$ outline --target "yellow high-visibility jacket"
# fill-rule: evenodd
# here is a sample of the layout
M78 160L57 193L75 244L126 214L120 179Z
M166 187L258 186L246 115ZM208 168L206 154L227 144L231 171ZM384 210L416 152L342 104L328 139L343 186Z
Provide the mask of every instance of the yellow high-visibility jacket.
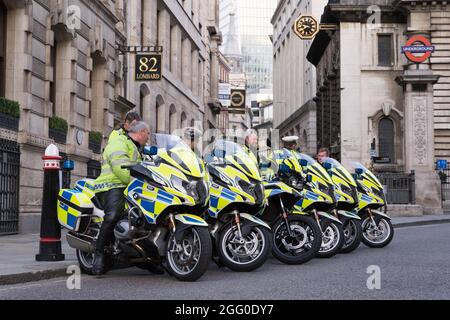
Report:
M130 183L131 178L129 169L122 169L122 166L136 164L142 161L142 157L135 143L126 134L121 134L111 140L107 145L103 153L103 159L101 171L101 175L94 182L96 192L104 192L116 188L125 188Z
M124 129L122 128L117 128L119 129L114 129L110 134L108 138L107 144L108 143L109 145L110 141L111 141L115 138L121 135L124 135L126 133Z

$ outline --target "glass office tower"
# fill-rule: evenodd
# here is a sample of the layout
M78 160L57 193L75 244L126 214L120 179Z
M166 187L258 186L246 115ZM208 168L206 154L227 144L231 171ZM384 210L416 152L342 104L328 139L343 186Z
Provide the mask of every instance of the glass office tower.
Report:
M268 89L272 88L273 50L269 37L273 32L273 28L271 24L271 19L277 5L277 0L220 0L220 27L224 37L224 41L225 47L227 42L227 36L229 32L230 13L234 11L236 13L237 27L240 38L241 48L241 52L243 56L243 67L247 80L247 94L258 92L261 89Z

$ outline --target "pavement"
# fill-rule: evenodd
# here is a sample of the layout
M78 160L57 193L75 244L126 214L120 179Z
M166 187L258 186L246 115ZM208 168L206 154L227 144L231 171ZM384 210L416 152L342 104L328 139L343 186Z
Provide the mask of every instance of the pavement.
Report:
M340 254L328 259L314 259L305 264L299 266L283 264L271 257L260 269L247 273L235 273L226 268L218 268L214 263L210 263L208 272L196 282L190 283L180 282L167 275L154 275L136 268L115 270L99 278L82 274L78 281L79 287L74 286L77 282L67 277L58 278L36 282L4 286L0 286L0 300L120 300L183 300L183 305L202 307L202 301L218 301L225 304L227 300L240 300L244 305L246 300L350 300L357 299L372 300L385 299L389 300L450 299L450 255L448 235L450 231L450 223L396 228L393 241L384 249L371 249L363 245L350 254Z
M43 280L66 276L68 267L72 265L78 265L75 253L75 251L68 246L65 240L65 234L63 231L62 242L62 250L65 255L65 260L60 262L39 262L35 261L35 256L39 250L39 234L30 234L6 236L0 237L0 286L5 285L10 285ZM397 217L392 220L395 228L402 228L414 226L443 224L444 223L450 223L450 214L444 215L429 215L417 217Z

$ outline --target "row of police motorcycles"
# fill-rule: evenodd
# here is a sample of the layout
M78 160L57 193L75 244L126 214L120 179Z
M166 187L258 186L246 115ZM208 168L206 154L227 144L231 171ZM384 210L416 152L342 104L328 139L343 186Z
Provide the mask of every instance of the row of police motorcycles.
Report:
M326 159L321 165L305 154L285 149L275 151L257 164L252 156L237 143L219 139L208 149L202 161L177 135L154 134L151 147L145 148L145 159L142 163L127 166L133 179L124 192L126 207L123 217L117 224L114 231L115 240L107 248L107 269L133 267L150 270L152 265L159 265L180 281L195 281L205 273L211 260L234 271L242 272L255 270L265 262L271 253L278 260L287 264L302 264L316 257L328 258L338 253L347 253L356 249L361 242L370 247L379 248L388 245L394 233L390 219L382 210L386 203L382 185L372 172L356 162L352 174L336 160ZM58 199L58 218L61 225L69 230L67 240L71 247L75 248L80 267L87 274L91 275L96 241L104 215L103 207L96 197L92 179L84 179L77 182L74 188L61 190Z

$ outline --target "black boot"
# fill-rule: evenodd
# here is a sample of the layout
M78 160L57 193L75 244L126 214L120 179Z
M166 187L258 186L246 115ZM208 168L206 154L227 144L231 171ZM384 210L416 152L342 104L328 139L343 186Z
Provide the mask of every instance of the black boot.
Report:
M161 275L165 273L163 268L159 265L153 264L154 263L149 263L146 265L146 269L150 272L154 274Z
M92 270L93 275L97 275L97 276L105 274L105 255L104 251L96 251L95 253L93 265Z

